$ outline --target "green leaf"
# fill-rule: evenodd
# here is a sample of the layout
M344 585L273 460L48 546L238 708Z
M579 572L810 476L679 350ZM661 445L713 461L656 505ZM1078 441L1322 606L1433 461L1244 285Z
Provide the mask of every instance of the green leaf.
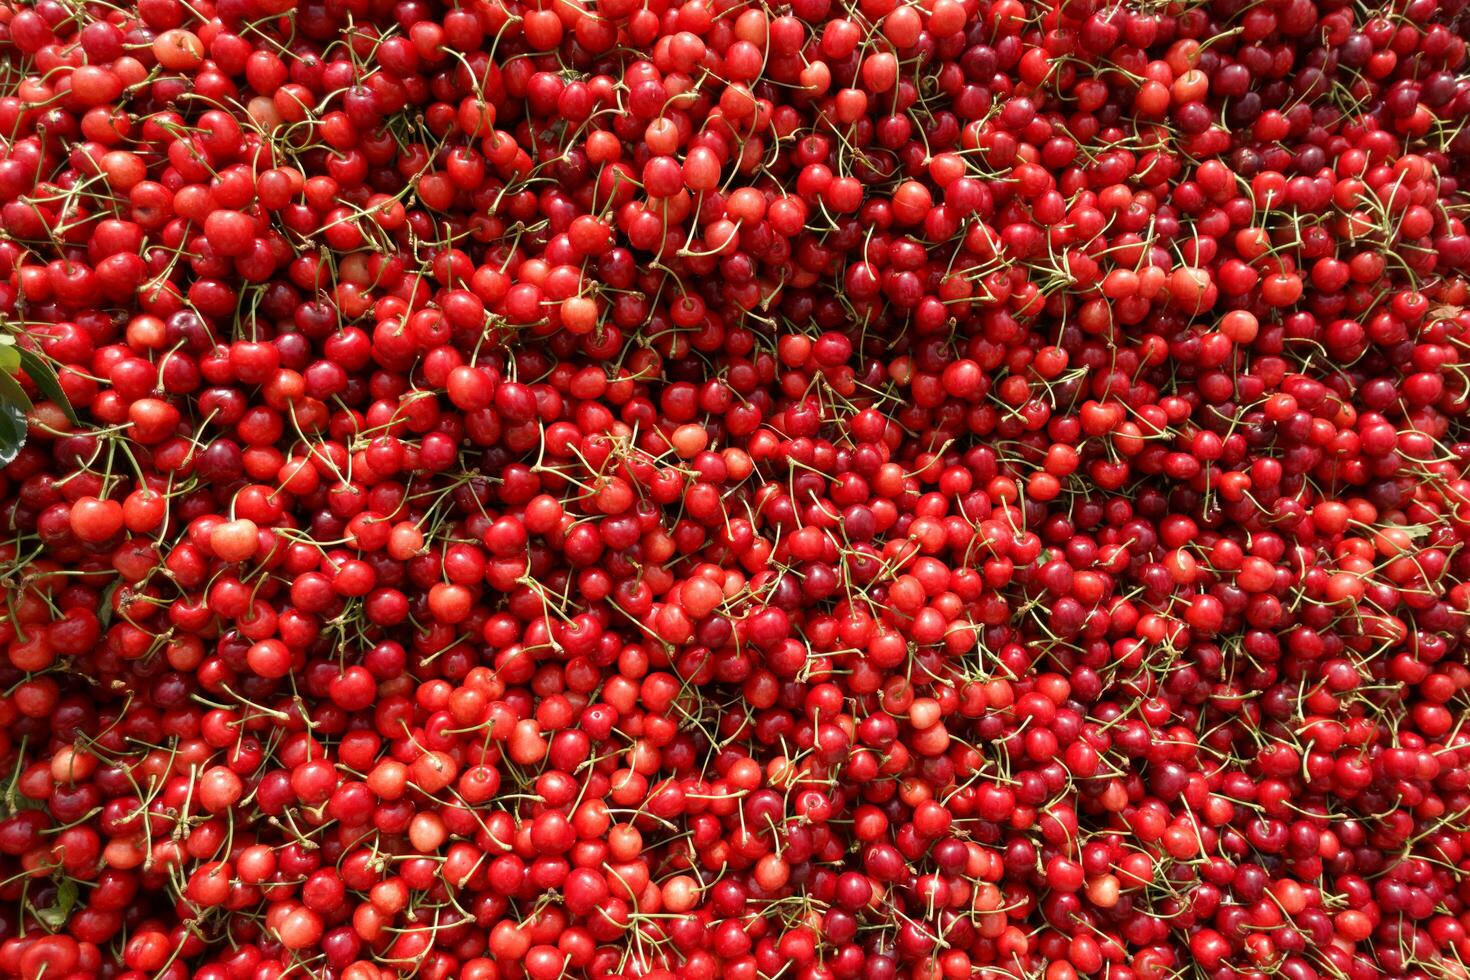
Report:
M121 580L116 580L106 587L101 597L98 615L101 628L105 630L111 622L113 614L113 596L121 584Z
M49 908L36 910L36 918L49 929L57 930L66 924L75 905L78 895L78 889L75 881L70 878L63 878L58 885L55 905Z
M0 466L7 465L16 458L25 443L27 432L25 412L20 406L0 401Z
M15 374L22 362L21 349L11 341L0 345L0 371L11 375ZM0 336L9 337L9 335L0 334Z
M30 398L20 384L12 374L0 370L0 402L9 405L18 406L23 413L29 411L33 406Z
M56 373L50 364L34 351L17 347L20 363L28 376L47 399L57 404L73 425L81 424L62 388Z

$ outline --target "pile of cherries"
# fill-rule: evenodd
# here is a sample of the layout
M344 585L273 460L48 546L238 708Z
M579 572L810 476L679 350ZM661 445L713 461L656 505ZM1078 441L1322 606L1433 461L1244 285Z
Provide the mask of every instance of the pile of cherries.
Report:
M27 398L29 438L0 474L0 977L201 980L1078 980L1468 980L1470 953L1470 70L1466 0L1127 0L78 0L5 0L0 22L0 349Z

